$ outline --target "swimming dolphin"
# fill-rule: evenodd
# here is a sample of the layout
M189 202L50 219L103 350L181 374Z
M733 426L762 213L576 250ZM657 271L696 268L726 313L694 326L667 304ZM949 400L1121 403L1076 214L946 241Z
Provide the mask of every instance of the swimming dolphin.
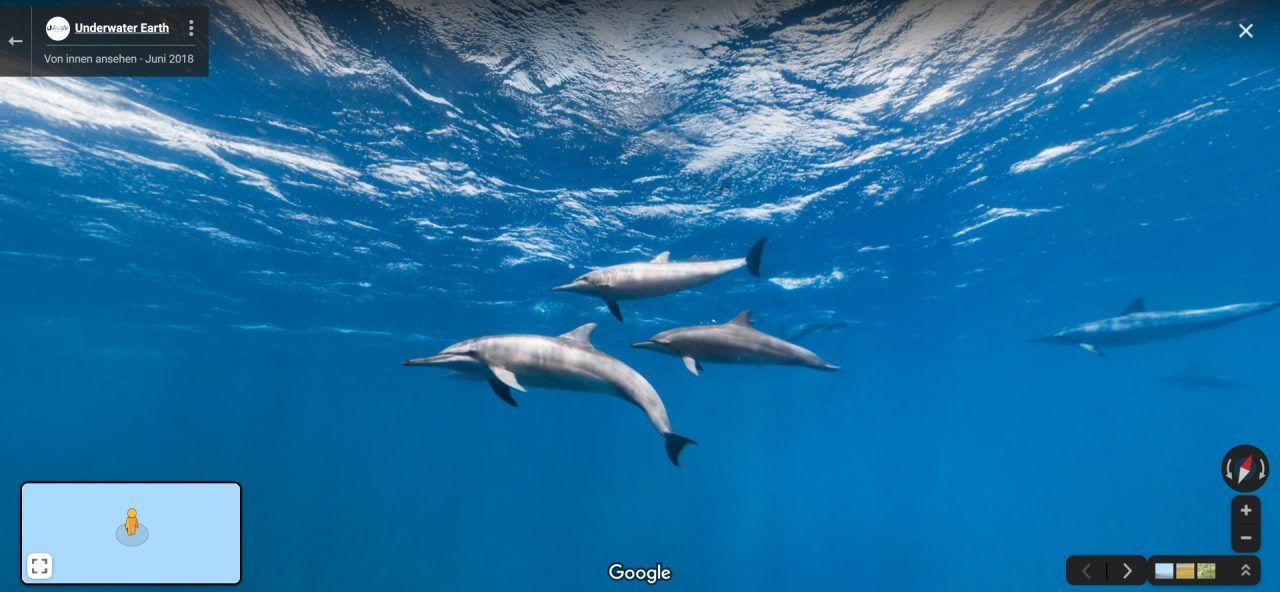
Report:
M755 365L774 364L798 366L833 372L840 368L825 361L809 350L754 329L750 322L751 310L746 310L724 324L677 328L659 333L647 341L637 343L632 346L681 357L688 371L696 376L702 371L701 361L731 364L750 364Z
M758 240L751 248L745 258L708 261L689 261L669 262L669 251L664 251L649 261L623 264L597 269L580 276L571 283L551 288L556 291L567 291L602 298L615 318L621 322L623 318L618 301L651 298L685 290L711 281L745 266L753 276L760 277L760 267L763 250L767 237Z
M849 322L838 320L834 321L821 321L807 322L784 329L782 337L789 341L798 342L812 334L822 332L835 331L849 326Z
M1200 372L1193 365L1189 365L1186 369L1179 373L1160 374L1156 376L1156 380L1167 385L1185 388L1195 388L1225 391L1232 390L1239 390L1249 388L1248 384L1226 376Z
M1148 312L1143 298L1138 298L1118 316L1091 322L1063 329L1051 335L1032 340L1038 342L1073 344L1104 358L1102 346L1125 346L1179 337L1192 333L1227 325L1280 307L1280 302L1241 303L1206 309Z
M664 439L667 454L672 463L678 466L678 455L687 444L697 444L692 439L673 433L663 402L655 390L645 378L624 363L596 349L589 341L597 323L588 323L557 337L534 335L498 335L473 338L449 346L435 356L406 360L404 366L428 366L441 367L486 379L497 396L510 405L517 406L510 390L526 391L525 385L551 389L604 393L616 396L641 408Z

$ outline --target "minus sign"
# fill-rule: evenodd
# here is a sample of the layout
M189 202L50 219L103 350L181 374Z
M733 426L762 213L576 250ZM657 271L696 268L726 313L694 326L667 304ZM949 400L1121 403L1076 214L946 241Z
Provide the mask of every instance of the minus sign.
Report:
M1253 536L1247 536L1243 535L1239 537L1239 538L1246 541L1253 540Z

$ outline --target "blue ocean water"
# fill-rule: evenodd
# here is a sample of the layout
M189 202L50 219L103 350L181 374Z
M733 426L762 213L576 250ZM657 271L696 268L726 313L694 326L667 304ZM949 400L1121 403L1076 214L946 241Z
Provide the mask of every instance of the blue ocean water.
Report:
M0 469L13 489L0 508L16 528L19 483L31 480L235 480L244 486L244 589L588 590L647 587L608 581L609 563L672 568L668 589L1063 590L1063 562L1070 553L1228 553L1228 490L1216 473L1223 453L1242 442L1277 451L1277 314L1172 341L1115 350L1104 360L1076 348L1027 342L1064 326L1115 315L1137 296L1159 310L1278 299L1280 38L1268 31L1278 16L1265 2L983 2L533 5L468 2L347 4L284 2L213 4L212 62L208 79L0 79L0 389L9 411ZM532 390L510 409L481 384L399 364L471 336L512 332L556 334L596 321L595 345L643 373L663 397L676 431L698 440L673 468L643 414L611 397ZM810 322L839 324L802 340L842 371L712 366L695 378L676 360L628 347L668 327L725 320L750 307L760 328L779 335ZM740 272L678 296L622 304L628 322L619 325L597 300L548 291L590 268L672 253L672 259L740 257L759 236L770 236L761 280ZM1155 379L1191 366L1248 384L1232 391L1179 388ZM1239 38L1237 22L1258 22L1254 38ZM0 554L17 555L16 537L5 539Z

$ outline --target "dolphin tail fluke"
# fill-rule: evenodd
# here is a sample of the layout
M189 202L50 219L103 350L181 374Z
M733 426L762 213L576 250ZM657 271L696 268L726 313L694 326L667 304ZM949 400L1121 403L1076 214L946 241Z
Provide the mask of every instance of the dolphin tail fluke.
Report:
M755 277L761 277L761 263L764 247L768 237L762 237L752 246L746 258L748 271Z
M686 445L691 444L697 445L697 443L691 439L672 432L663 433L665 440L665 446L668 457L675 466L679 467L679 455Z
M606 300L606 304L608 309L611 313L619 322L623 322L623 316L621 311L620 306L616 300Z

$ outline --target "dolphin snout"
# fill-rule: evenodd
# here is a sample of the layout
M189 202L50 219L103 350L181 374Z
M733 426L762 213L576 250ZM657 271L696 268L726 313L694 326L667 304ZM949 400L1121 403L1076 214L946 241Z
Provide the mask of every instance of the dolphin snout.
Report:
M651 339L632 344L632 348L642 349L659 353L671 354L675 353L669 344L661 341Z
M441 355L406 360L403 364L405 366L428 366L441 364L457 358L457 356L450 354L439 354Z
M567 284L556 286L551 289L554 291L587 292L593 287L590 281L579 278Z

